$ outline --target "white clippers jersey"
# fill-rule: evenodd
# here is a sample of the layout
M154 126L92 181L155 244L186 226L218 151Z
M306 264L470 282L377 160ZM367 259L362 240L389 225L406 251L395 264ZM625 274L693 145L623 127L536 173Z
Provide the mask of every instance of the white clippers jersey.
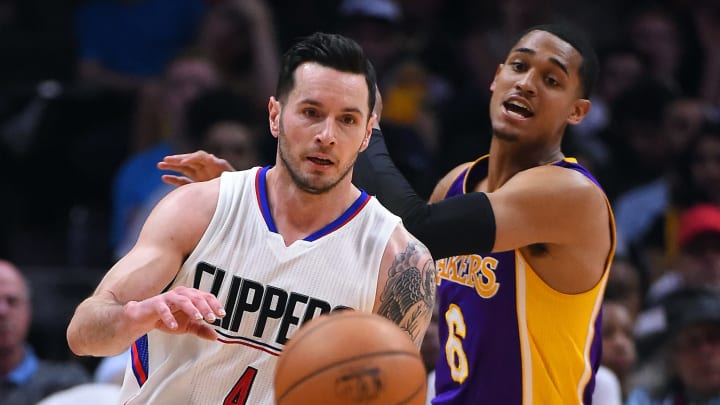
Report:
M347 307L370 313L374 305L380 261L390 236L401 220L364 192L339 218L306 238L285 246L282 236L277 233L269 208L265 181L266 167L231 173L224 173L221 178L218 204L207 230L169 288L182 285L209 291L225 304L227 315L214 323L220 338L215 343L192 335L172 335L153 330L133 344L121 395L123 404L244 404L249 405L274 404L272 382L276 361L286 342L303 322L336 309Z

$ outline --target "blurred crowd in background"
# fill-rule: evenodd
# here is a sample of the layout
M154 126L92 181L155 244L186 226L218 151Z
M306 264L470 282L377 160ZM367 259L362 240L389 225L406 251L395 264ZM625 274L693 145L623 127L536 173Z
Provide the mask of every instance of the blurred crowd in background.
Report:
M67 349L64 330L74 307L88 295L111 264L131 247L150 208L169 191L155 165L165 155L203 149L229 160L237 170L273 162L276 146L268 130L267 101L274 93L280 55L296 38L317 31L343 33L359 42L375 65L384 104L382 126L394 161L421 195L428 197L437 179L457 164L484 155L489 144L489 84L507 49L524 29L537 24L559 22L581 27L594 44L600 60L600 73L589 116L565 135L564 154L577 157L601 182L614 208L619 243L606 294L603 363L617 378L628 403L639 404L649 398L693 397L698 392L720 399L720 217L720 2L712 0L621 1L517 0L491 1L455 0L0 0L0 212L0 257L14 264L30 284L29 305L33 310L25 340L41 360L78 363L91 375L98 370L98 359L74 358ZM5 356L7 321L9 304L0 303L0 357Z

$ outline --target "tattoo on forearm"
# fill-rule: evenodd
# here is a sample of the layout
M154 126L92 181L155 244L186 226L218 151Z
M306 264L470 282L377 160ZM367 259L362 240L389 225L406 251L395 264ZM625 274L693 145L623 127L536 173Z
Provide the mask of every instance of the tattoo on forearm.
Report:
M380 299L381 303L378 313L388 318L407 331L416 343L421 341L431 317L435 299L435 280L436 274L435 265L426 247L420 243L413 241L408 244L405 251L396 256L389 270L389 277L383 293Z

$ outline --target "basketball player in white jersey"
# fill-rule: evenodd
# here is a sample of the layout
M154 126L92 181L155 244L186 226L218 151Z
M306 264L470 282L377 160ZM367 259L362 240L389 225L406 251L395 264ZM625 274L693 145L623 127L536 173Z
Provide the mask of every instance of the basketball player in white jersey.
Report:
M282 348L303 323L321 314L349 308L384 315L406 330L419 346L430 320L434 301L435 267L428 250L405 230L399 218L351 183L353 165L359 153L366 148L374 122L375 74L358 44L339 35L315 34L296 44L285 54L276 93L269 101L270 132L278 139L277 165L224 174L220 178L175 189L154 208L132 250L111 268L93 294L79 305L67 330L69 347L78 355L108 356L131 348L132 355L126 371L121 397L124 404L273 404L272 385L274 366Z

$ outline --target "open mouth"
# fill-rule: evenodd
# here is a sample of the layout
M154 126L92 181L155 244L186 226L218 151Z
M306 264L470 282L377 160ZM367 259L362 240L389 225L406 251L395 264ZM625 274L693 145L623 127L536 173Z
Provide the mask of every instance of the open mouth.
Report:
M508 112L521 116L523 118L527 118L531 117L535 114L525 106L517 102L513 101L509 101L502 104Z
M332 161L325 159L318 158L314 157L308 157L308 161L309 160L314 163L320 165L328 165L326 166L332 165Z

